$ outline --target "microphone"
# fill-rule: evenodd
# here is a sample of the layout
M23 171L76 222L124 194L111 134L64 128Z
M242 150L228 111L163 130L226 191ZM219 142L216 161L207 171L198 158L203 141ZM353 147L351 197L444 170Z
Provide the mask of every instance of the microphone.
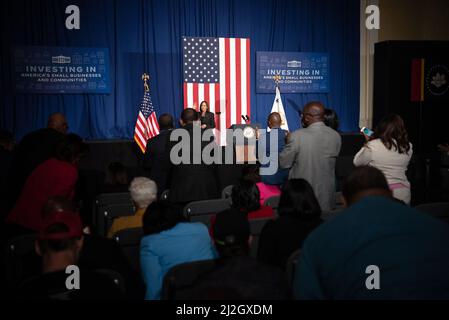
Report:
M243 114L241 117L245 122L246 124L247 122L247 120Z

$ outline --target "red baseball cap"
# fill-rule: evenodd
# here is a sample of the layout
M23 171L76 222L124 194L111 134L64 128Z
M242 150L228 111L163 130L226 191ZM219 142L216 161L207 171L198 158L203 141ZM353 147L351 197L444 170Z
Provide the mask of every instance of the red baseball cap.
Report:
M83 232L82 223L79 214L71 212L63 211L58 212L54 212L46 217L43 223L43 227L40 232L38 238L41 240L60 240L74 238L78 238L82 236ZM67 231L49 232L50 227L57 224L61 224L67 227Z

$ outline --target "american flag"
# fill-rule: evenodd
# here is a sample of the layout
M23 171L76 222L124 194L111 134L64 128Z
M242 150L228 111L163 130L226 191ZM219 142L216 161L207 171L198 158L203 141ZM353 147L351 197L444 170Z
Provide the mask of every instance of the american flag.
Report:
M134 139L144 154L146 150L147 140L159 134L159 128L155 111L154 110L149 91L145 89L144 95L139 110L139 112L135 127Z
M234 124L246 123L241 116L250 116L250 40L243 38L220 38L198 37L183 37L183 50L184 108L194 108L198 110L200 103L204 100L209 103L210 111L214 113L221 112L216 118L216 126L221 132L220 141L225 142L225 129Z

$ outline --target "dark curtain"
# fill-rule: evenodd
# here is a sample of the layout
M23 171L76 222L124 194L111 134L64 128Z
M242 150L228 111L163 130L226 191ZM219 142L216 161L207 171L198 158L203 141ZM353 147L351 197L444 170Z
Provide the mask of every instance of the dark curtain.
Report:
M182 109L182 73L181 36L248 37L251 41L251 81L252 121L264 124L273 104L274 94L256 94L255 87L256 68L255 63L256 51L283 51L330 52L331 91L327 94L284 94L282 98L291 130L299 127L298 111L308 100L320 100L337 112L340 118L342 131L357 131L359 115L359 0L126 0L7 0L0 2L2 36L0 80L0 127L13 131L18 139L28 132L44 126L49 114L56 111L64 112L69 120L70 130L87 139L128 139L132 137L138 108L143 92L141 75L144 71L150 74L151 93L157 114L168 112L178 118ZM11 65L11 48L16 45L69 46L84 47L109 47L112 91L109 95L84 94L76 95L58 94L52 95L14 94ZM71 4L79 5L81 13L81 30L67 30L65 26L65 7Z

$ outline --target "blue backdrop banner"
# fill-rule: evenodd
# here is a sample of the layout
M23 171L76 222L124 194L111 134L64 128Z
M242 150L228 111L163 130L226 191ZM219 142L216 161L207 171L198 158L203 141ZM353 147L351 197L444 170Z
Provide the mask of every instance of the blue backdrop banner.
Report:
M360 0L228 0L76 0L75 4L80 7L80 29L66 29L66 7L74 4L74 0L9 0L0 2L0 22L4 31L0 40L0 127L12 131L18 140L27 133L45 126L49 115L54 112L62 112L66 115L71 131L91 140L114 139L132 139L143 91L141 76L144 72L150 75L149 85L156 114L169 113L178 119L183 109L183 84L182 37L221 37L250 39L250 52L325 52L329 54L329 91L310 93L282 93L283 102L290 129L294 130L300 127L299 112L307 102L317 100L336 111L339 117L341 131L359 131ZM22 94L15 90L15 67L11 51L18 46L108 48L110 65L110 94L87 93L77 94ZM256 54L250 54L250 80L251 122L266 124L273 102L274 94L258 94L256 87Z
M46 94L57 93L67 93L71 94L82 93L110 93L109 72L109 52L107 48L87 48L65 47L49 47L27 46L25 47L16 47L13 51L15 87L17 93L42 93Z
M273 93L275 90L275 84L274 77L279 76L279 83L283 93L325 93L329 92L329 55L325 53L280 52L257 52L256 64L257 64L256 93Z

